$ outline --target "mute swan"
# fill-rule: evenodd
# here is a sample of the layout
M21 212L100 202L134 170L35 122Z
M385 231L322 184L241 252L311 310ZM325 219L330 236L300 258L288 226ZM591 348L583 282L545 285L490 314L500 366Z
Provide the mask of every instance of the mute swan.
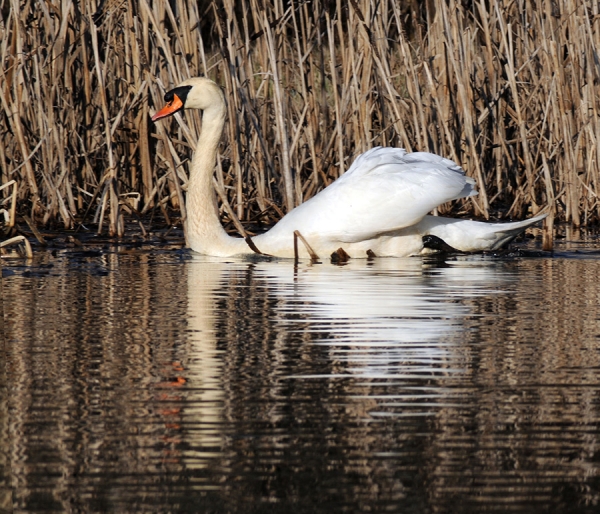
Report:
M420 152L409 153L399 148L374 148L358 156L348 171L315 196L291 211L266 233L255 236L251 241L229 236L220 224L215 193L212 182L218 146L226 118L226 104L221 90L216 83L204 77L188 79L164 95L166 106L151 117L154 122L186 108L194 108L203 110L201 134L191 164L187 193L187 244L195 252L215 256L229 256L251 254L258 249L261 253L281 257L295 257L294 232L299 233L319 257L327 257L341 247L349 257L386 256L408 256L427 252L423 242L423 236L436 236L455 249L467 252L497 249L514 238L527 227L543 219L543 215L519 222L496 224L431 216L426 214L444 202L476 195L475 184L455 162L433 154ZM309 257L304 245L298 245L298 257Z

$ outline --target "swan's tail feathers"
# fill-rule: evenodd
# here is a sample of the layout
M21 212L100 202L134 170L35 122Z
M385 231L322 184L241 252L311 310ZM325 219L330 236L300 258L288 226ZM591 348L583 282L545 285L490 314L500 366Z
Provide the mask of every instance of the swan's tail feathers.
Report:
M503 223L491 223L468 220L453 220L441 217L437 223L428 216L428 220L431 224L427 233L438 237L453 248L463 252L476 252L490 250L496 250L507 244L529 227L543 220L548 215L545 213L523 221Z
M545 213L523 221L505 223L493 224L496 230L495 232L496 240L490 249L491 250L496 250L506 245L520 234L527 228L543 220L549 214Z

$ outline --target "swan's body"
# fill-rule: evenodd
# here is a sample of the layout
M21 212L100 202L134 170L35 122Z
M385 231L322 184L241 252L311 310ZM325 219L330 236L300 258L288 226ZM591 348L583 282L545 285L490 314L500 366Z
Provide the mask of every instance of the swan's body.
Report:
M294 257L294 231L299 232L319 257L326 257L341 248L351 257L366 257L369 250L377 256L408 256L425 252L423 237L429 235L437 236L450 246L461 251L495 250L505 244L529 226L543 219L544 215L520 222L496 224L446 218L426 215L439 205L448 201L475 195L474 181L454 162L430 153L409 153L399 148L374 148L359 156L345 174L318 194L291 211L267 232L251 239L261 253L282 257ZM229 236L220 223L212 178L219 142L225 121L226 109L222 92L214 82L205 78L192 78L165 95L167 106L152 117L156 120L171 115L183 108L197 108L203 110L202 130L191 165L186 204L188 246L199 253L216 256L250 255L255 252L244 239ZM309 257L304 244L298 244L299 257Z

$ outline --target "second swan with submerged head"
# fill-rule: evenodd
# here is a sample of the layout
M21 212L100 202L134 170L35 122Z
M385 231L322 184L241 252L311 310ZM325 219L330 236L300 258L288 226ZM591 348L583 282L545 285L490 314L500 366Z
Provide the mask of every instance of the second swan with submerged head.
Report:
M489 223L432 216L427 214L444 202L476 195L475 182L454 162L434 154L421 152L409 153L399 148L374 148L358 156L347 172L315 196L291 211L266 233L255 236L249 244L245 239L228 236L220 223L215 192L212 183L218 148L226 117L226 105L222 91L216 83L206 78L190 78L165 94L166 106L152 117L153 122L187 108L203 110L201 134L191 164L186 201L188 246L196 252L214 256L228 256L254 254L257 248L261 253L281 257L295 257L294 233L300 233L317 255L326 257L342 248L349 257L386 256L410 256L428 251L423 242L425 236L435 236L454 249L465 252L495 250L506 244L529 226L543 219L543 214L525 221L506 223ZM311 257L303 244L297 248L300 257Z

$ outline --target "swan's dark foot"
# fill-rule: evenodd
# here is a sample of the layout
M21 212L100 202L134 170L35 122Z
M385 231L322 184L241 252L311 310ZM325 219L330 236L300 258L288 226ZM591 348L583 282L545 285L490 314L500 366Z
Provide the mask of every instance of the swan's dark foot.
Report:
M350 257L343 248L339 248L339 249L332 253L331 256L331 262L334 264L342 264L347 262L351 258Z
M437 236L433 235L427 235L422 237L422 240L424 248L428 248L434 250L445 253L465 253L456 249L449 245L443 240Z
M375 253L370 249L368 249L366 253L367 253L367 260L369 260L369 261L374 259L377 257Z

